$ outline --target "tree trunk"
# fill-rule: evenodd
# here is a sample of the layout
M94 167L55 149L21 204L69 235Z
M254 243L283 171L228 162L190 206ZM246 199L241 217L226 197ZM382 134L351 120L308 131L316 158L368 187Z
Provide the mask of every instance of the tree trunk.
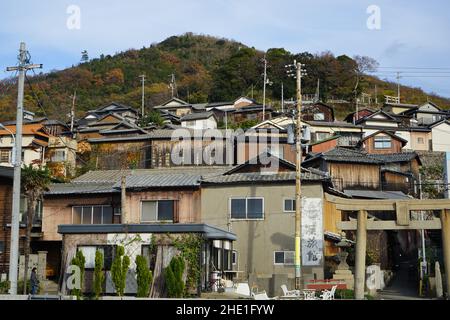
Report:
M27 201L27 215L26 236L26 240L24 248L24 277L23 294L25 295L27 294L28 280L28 270L30 250L31 234L32 227L34 215L36 205L36 201L33 196L28 196Z

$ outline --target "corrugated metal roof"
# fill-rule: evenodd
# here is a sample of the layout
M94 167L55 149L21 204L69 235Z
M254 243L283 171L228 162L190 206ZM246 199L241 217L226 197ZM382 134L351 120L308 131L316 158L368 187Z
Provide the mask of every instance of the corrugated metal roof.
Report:
M177 223L175 224L112 224L70 225L58 225L58 233L63 234L81 234L104 233L165 233L203 233L207 239L220 239L233 241L237 239L236 234L207 224L195 224Z
M296 172L280 172L274 173L270 172L266 173L262 172L251 172L247 173L236 173L229 175L221 175L205 177L201 181L205 183L222 184L243 183L250 182L252 183L257 182L261 183L278 182L292 182L296 180ZM325 175L324 175L309 171L303 171L300 178L304 181L323 181L329 178Z
M135 175L127 176L126 181L126 188L142 188L165 187L195 187L200 185L201 174L183 174L185 173L171 174L167 173L165 174L157 174L139 175ZM120 188L122 182L118 182L113 186L116 188Z
M409 199L412 197L407 196L407 195L400 191L382 191L362 190L344 190L344 193L354 198L378 199Z
M102 170L90 171L72 181L77 182L95 182L97 183L112 182L116 183L120 179L122 175L130 176L155 175L159 175L166 174L171 175L176 174L205 175L215 173L222 173L231 168L228 167L208 166L210 167L174 167L151 169L138 169L130 170L132 169L122 170Z
M108 182L110 183L64 183L52 184L49 186L49 190L44 195L54 195L75 194L88 194L107 193L120 192L120 189L114 188L114 183Z

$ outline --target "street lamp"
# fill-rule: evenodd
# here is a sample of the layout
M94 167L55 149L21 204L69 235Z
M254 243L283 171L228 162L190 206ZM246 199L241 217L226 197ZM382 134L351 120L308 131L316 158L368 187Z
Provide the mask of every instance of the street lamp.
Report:
M14 167L15 165L15 160L16 156L15 155L15 149L16 141L14 133L9 129L6 127L1 123L0 124L0 129L3 129L10 133L12 137L13 146L12 147L12 159L11 163Z

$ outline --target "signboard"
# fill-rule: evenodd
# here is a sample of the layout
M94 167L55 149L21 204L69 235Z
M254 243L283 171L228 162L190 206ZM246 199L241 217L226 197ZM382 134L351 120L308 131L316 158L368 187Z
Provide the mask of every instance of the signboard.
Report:
M323 259L323 240L324 236L323 231L323 207L321 198L303 198L302 201L301 234L301 242L302 266L318 266L322 265Z

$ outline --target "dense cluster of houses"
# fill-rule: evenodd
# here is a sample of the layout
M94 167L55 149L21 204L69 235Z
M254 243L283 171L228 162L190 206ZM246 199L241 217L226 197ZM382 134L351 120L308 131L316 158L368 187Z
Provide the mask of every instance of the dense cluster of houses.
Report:
M201 251L201 288L208 289L212 275L219 273L223 279L246 280L272 293L276 290L273 283L293 281L295 193L295 146L289 138L294 120L289 110L280 113L245 96L230 102L193 104L175 98L151 109L161 114L164 123L140 126L140 113L129 106L113 103L88 112L74 123L72 130L68 124L44 118L27 117L23 125L23 164L49 165L55 177L67 180L76 174L76 168L84 168L86 173L63 183L53 183L42 200L33 229L32 251L47 251L46 275L60 280L76 250L82 250L87 258L87 273L92 272L96 249L104 250L106 269L110 264L117 240L139 235L138 246L129 252L131 256L147 252L155 239L160 239L156 261L148 262L157 265L167 246L163 235L200 234L205 241ZM335 245L342 238L335 222L341 218L327 199L327 195L356 199L404 199L420 197L420 168L422 164L418 152L444 152L450 150L450 113L429 102L422 105L386 104L377 110L362 109L350 114L342 121L335 119L333 107L321 102L303 105L302 130L302 195L305 199L305 207L310 207L323 217L323 243L309 253L310 263L306 263L302 271L305 279L323 279L329 276L329 261L339 250ZM7 273L12 175L12 150L15 121L8 121L0 129L0 223L0 273ZM250 120L258 123L250 129L230 132L229 125ZM180 132L192 134L187 138L174 137ZM319 202L320 206L308 205L308 200Z

